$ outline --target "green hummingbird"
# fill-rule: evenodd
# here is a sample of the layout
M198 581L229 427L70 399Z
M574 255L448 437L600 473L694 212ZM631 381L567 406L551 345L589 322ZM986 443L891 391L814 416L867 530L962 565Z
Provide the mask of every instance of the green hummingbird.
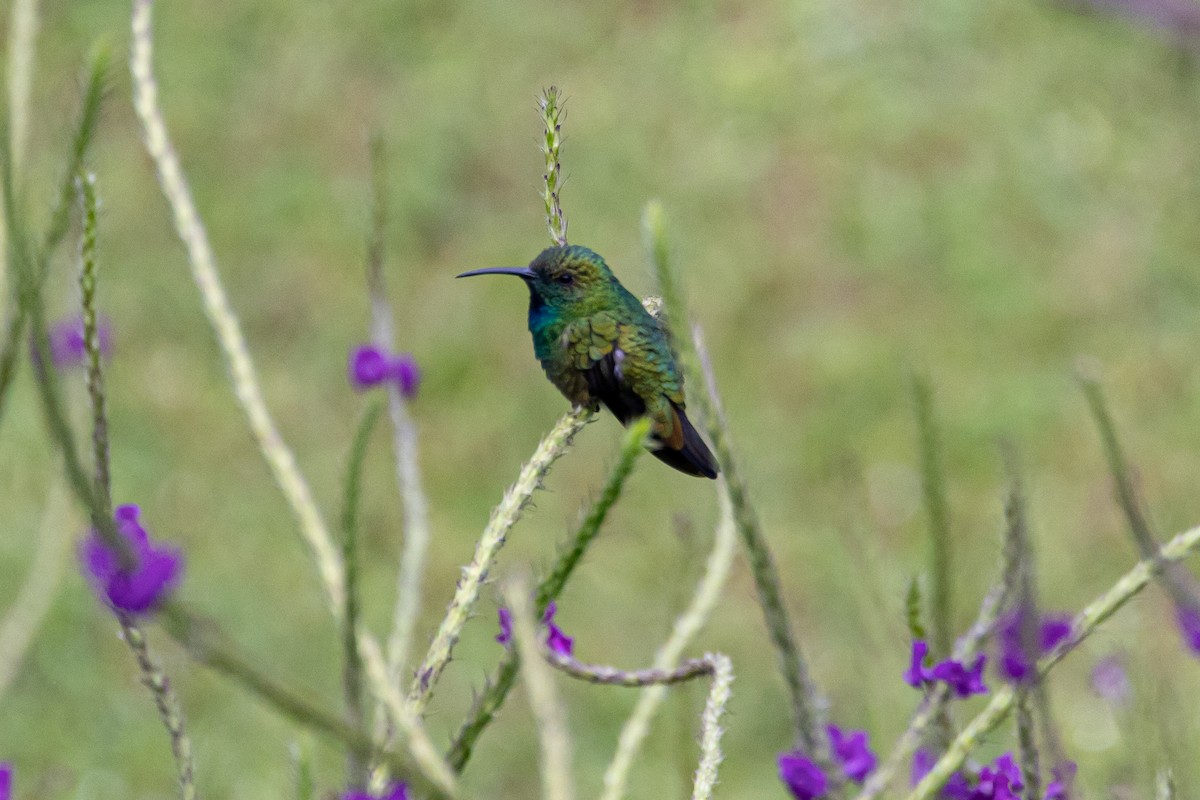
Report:
M715 478L718 471L716 460L685 413L683 377L673 357L665 329L619 281L599 254L583 246L567 245L546 248L526 267L498 267L467 271L456 277L490 274L516 275L524 280L530 292L528 324L533 340L535 353L549 379L572 404L594 408L603 403L623 425L644 415L651 419L652 453L666 464L689 475Z

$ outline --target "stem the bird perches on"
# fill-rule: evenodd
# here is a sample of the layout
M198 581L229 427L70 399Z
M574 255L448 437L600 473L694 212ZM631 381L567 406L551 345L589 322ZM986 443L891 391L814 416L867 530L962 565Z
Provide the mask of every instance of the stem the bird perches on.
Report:
M788 689L797 745L819 763L828 764L822 705L806 663L795 640L784 603L779 576L769 547L734 457L711 369L704 369L699 356L699 328L689 336L690 325L680 289L669 263L662 206L652 201L645 208L643 226L662 294L667 324L673 332L671 340L678 354L690 391L688 401L699 409L727 484L737 526L748 558L770 638L778 654L781 672Z
M552 86L545 90L538 100L538 109L544 124L543 152L545 156L545 171L543 175L545 211L549 234L555 245L562 246L567 245L567 222L560 203L560 191L563 183L559 155L562 141L561 132L561 120L565 116L564 109L565 102L556 86Z

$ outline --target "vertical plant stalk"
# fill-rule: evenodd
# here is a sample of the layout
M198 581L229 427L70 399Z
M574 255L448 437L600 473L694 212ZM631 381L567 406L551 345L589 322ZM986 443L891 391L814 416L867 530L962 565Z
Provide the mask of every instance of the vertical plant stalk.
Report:
M66 513L68 497L60 475L54 474L48 480L48 488L33 560L25 579L12 605L0 623L0 707L4 696L16 675L59 590L64 564L71 549L69 531L72 526Z
M638 421L625 432L620 455L600 494L567 544L560 549L554 565L540 581L535 592L535 612L540 615L558 597L586 550L595 539L609 511L619 496L636 460L644 451L643 443L648 432L648 421ZM483 691L477 696L467 717L452 740L447 758L454 769L461 772L473 750L474 744L502 705L515 682L520 666L519 658L514 650L507 648L494 675L489 678Z
M1158 550L1156 538L1142 510L1117 433L1116 428L1106 402L1098 366L1090 361L1082 361L1077 368L1077 376L1099 431L1105 455L1114 482L1117 500L1128 522L1130 530L1141 558L1145 559L1154 557ZM1200 615L1200 589L1187 569L1178 564L1164 569L1160 577L1161 584L1176 605Z
M1178 563L1200 545L1200 527L1196 527L1178 535L1165 544L1155 557L1141 560L1106 592L1075 615L1069 636L1053 650L1038 661L1037 669L1038 679L1043 679L1054 666L1085 639L1101 624L1135 596L1167 565ZM1004 685L995 692L987 705L963 730L929 772L907 796L905 800L928 800L936 796L954 772L961 768L966 759L1005 718L1015 703L1015 693L1011 685Z
M370 436L381 410L380 403L373 403L364 413L352 444L345 481L342 515L344 581L346 589L346 611L343 622L343 686L349 725L361 729L364 723L362 675L362 660L358 645L359 610L360 606L358 571L358 511L361 495L362 474ZM351 747L347 751L348 767L347 786L360 789L365 788L367 754Z
M932 654L934 662L949 658L953 642L952 583L953 570L952 543L949 526L941 457L940 433L933 405L933 391L927 377L914 375L912 379L913 400L917 424L923 495L929 521L930 543Z
M8 94L9 146L14 182L19 183L22 175L28 138L30 97L38 26L38 13L37 0L14 0L11 11L8 50ZM0 216L0 301L7 300L8 292L7 226Z
M335 621L340 621L344 615L345 591L341 561L333 539L290 449L281 437L268 410L239 323L221 283L207 233L197 211L179 161L168 134L158 98L158 88L152 67L151 0L133 0L131 59L134 107L143 130L144 145L154 164L159 183L172 212L176 230L187 251L193 278L202 296L204 308L226 360L236 397L246 415L253 436L300 527L301 533L312 554Z
M710 800L717 781L717 772L719 764L723 758L720 748L720 739L722 734L721 719L731 694L730 687L733 680L732 664L728 657L720 654L711 654L714 666L713 681L702 716L701 727L701 758L694 777L692 800Z
M427 500L422 484L419 466L416 426L408 410L408 404L397 383L389 381L386 385L389 415L391 420L397 485L401 499L404 517L402 553L398 570L395 605L392 626L387 643L388 673L393 684L399 685L408 660L415 626L420 612L422 583L426 554L430 538ZM386 295L383 273L387 211L387 181L386 158L382 138L376 137L371 141L372 189L371 229L368 243L367 280L371 311L371 340L377 348L390 352L394 344L394 316Z
M477 545L471 562L463 568L454 596L410 687L406 701L414 715L420 716L424 712L436 683L451 658L452 652L479 597L480 590L493 562L506 541L508 533L520 518L554 462L568 451L574 437L593 415L588 409L574 408L560 419L539 444L532 457L522 468L516 482L506 493L494 511Z
M794 638L784 602L779 578L769 546L749 497L748 488L737 467L711 366L700 354L703 349L699 328L690 328L685 302L669 262L663 210L660 203L653 201L644 210L643 227L663 298L667 324L676 333L671 338L688 381L693 388L690 400L701 412L705 428L725 477L737 527L748 559L771 642L777 652L781 673L789 693L796 744L831 775L837 775L830 767L824 732L825 713L810 672ZM702 384L707 390L707 395L697 390Z
M514 580L504 591L505 600L512 613L514 637L517 651L525 664L525 679L541 748L541 770L544 800L571 800L573 793L571 744L564 708L558 696L552 671L541 655L533 605L525 580Z
M458 797L457 781L453 770L440 755L419 718L411 713L396 685L390 681L384 656L378 644L374 639L360 635L359 647L363 657L368 681L373 685L376 695L383 699L385 712L391 725L405 735L410 752L418 767L431 783L437 786L449 797ZM385 769L377 769L372 776L371 788L374 793L382 793L388 782Z
M683 651L707 621L720 596L733 561L737 540L733 511L723 476L719 476L718 500L720 505L719 518L715 531L713 548L708 558L704 573L687 608L677 619L668 638L659 648L653 660L653 668L667 670L677 663ZM620 732L616 752L604 774L602 800L617 800L624 796L631 766L649 732L651 720L666 696L666 688L659 686L651 686L642 691L633 711Z
M565 117L564 102L557 87L551 86L543 92L537 103L544 126L543 152L545 156L544 189L543 191L548 232L555 245L564 247L567 243L567 222L560 203L560 190L563 182L559 155L562 142L561 131L561 121Z
M96 263L97 200L94 174L81 175L77 183L81 207L82 229L79 282L81 290L84 344L87 359L86 382L92 413L92 436L94 473L94 493L97 503L92 509L93 517L112 518L112 506L106 402L96 310ZM169 683L164 671L151 656L145 636L133 615L118 611L117 616L124 640L131 650L142 676L142 681L151 693L163 724L169 736L178 771L180 796L184 800L193 800L196 796L193 754L180 703Z

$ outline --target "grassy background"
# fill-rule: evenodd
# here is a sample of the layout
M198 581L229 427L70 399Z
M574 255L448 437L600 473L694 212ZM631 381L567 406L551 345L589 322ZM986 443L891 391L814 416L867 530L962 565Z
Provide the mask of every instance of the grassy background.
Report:
M654 290L637 223L645 199L661 196L694 315L705 325L740 455L781 570L801 643L843 726L868 728L882 751L902 728L916 695L898 680L907 658L902 593L926 562L908 376L916 368L934 380L945 448L962 626L991 578L1001 524L998 434L1014 436L1025 459L1044 605L1074 610L1108 585L1134 558L1072 368L1078 354L1098 356L1155 524L1164 535L1200 521L1200 430L1195 421L1200 179L1198 76L1167 41L1121 22L1071 14L1049 3L878 2L541 4L526 2L297 3L161 3L156 59L168 121L280 426L332 521L351 432L364 402L344 382L345 353L367 330L363 264L368 198L367 133L383 130L391 151L389 278L402 341L426 372L416 412L435 531L419 645L430 635L490 508L565 403L539 373L524 326L525 292L514 280L452 281L465 268L526 262L545 245L534 94L554 82L569 95L563 200L573 241L598 248L635 293ZM151 530L187 549L186 599L220 619L261 663L331 706L340 700L335 637L309 562L237 408L137 133L121 56L94 156L102 198L100 298L117 331L110 394L116 500L141 503ZM16 761L20 798L167 798L173 793L167 741L110 623L72 571L20 678L0 703L0 757ZM1197 664L1181 650L1167 604L1155 589L1124 611L1056 672L1052 687L1064 741L1090 798L1120 785L1149 798L1155 769L1172 762L1184 797L1200 791ZM711 487L646 459L564 599L559 617L585 660L645 665L701 565L714 515ZM288 796L288 744L308 737L156 639L190 719L204 796L247 798ZM728 652L737 670L719 797L782 797L773 757L789 744L784 696L742 563L698 649ZM46 208L66 142L85 50L100 36L124 53L128 10L121 3L49 3L43 12L27 190L32 208ZM0 609L10 601L28 564L54 466L26 370L0 427ZM585 431L507 547L496 574L546 562L613 460L619 429L607 416ZM470 797L536 797L536 748L522 691L515 693L465 774ZM365 501L367 619L382 631L390 615L400 516L384 439L371 451ZM704 691L682 690L659 722L634 775L633 798L682 797L695 759L694 728ZM593 793L634 695L620 690L564 685L583 795ZM498 656L489 594L432 703L429 727L442 740ZM1113 710L1089 691L1090 665L1113 650L1125 654L1136 691L1130 706ZM59 312L74 303L73 269L65 256L52 279ZM325 786L340 784L340 752L313 740ZM691 537L672 532L680 514L694 523ZM984 755L1011 747L1006 730Z

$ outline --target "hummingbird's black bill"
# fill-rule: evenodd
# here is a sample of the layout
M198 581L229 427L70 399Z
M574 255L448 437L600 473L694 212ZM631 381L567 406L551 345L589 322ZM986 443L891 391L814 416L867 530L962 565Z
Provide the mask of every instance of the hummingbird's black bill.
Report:
M499 274L514 275L525 280L530 280L535 277L535 273L527 267L493 267L467 271L456 276L457 278L488 274Z

